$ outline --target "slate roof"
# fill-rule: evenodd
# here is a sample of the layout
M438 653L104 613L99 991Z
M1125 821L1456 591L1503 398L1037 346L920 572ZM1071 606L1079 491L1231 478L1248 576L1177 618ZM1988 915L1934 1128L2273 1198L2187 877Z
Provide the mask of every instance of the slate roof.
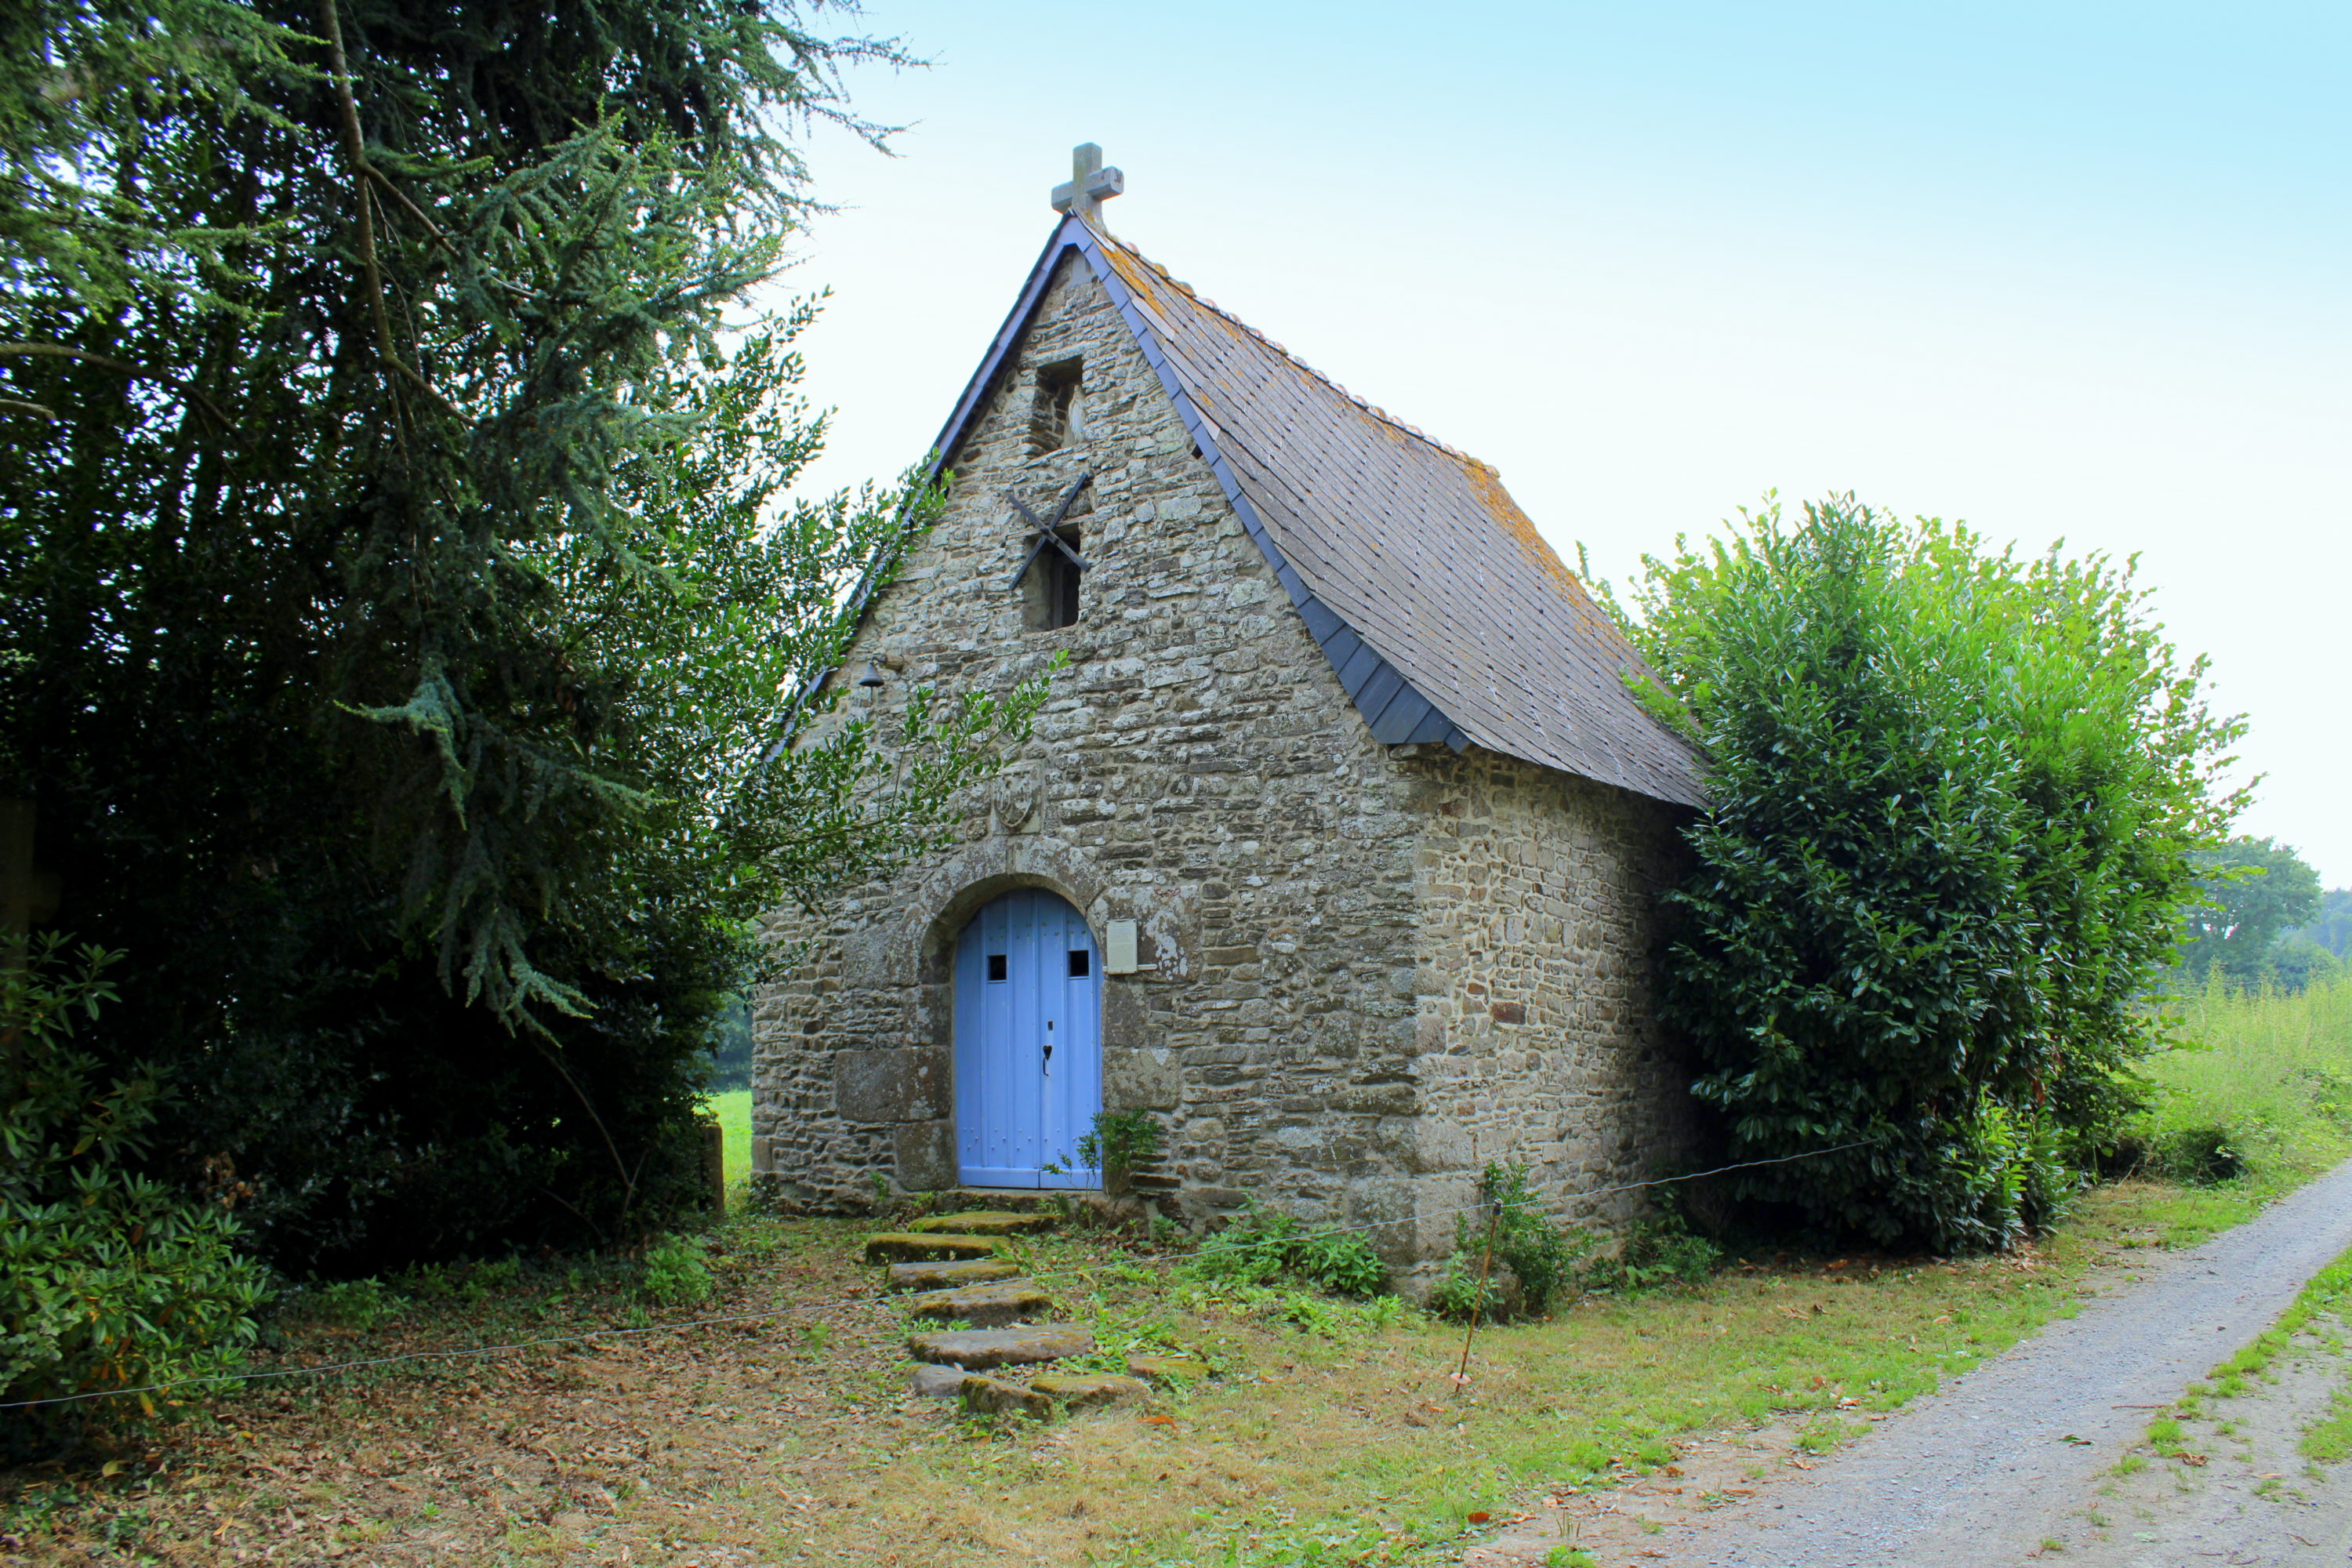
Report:
M1675 804L1703 805L1699 771L1688 745L1642 710L1620 677L1640 658L1502 487L1495 469L1386 416L1171 279L1164 269L1073 216L1061 223L934 449L943 463L980 409L1065 254L1082 255L1150 361L1242 521L1268 560L1377 739L1388 744L1441 741L1458 752L1471 744Z

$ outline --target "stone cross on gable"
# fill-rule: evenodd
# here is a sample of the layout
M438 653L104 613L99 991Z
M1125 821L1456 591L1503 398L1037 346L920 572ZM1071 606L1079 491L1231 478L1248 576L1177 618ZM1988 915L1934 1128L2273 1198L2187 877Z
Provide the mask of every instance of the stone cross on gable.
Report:
M1105 167L1102 163L1102 151L1098 144L1088 142L1073 148L1073 181L1057 185L1053 191L1052 204L1055 211L1077 216L1098 231L1107 232L1100 206L1101 201L1124 193L1124 173L1117 167Z

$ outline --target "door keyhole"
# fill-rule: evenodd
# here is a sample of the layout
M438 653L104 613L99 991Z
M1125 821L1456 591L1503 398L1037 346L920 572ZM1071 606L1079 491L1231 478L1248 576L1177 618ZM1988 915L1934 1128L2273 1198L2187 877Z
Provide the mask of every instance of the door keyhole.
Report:
M1052 1020L1047 1020L1046 1026L1049 1037L1044 1047L1044 1064L1045 1070L1050 1071L1050 1060L1053 1049L1053 1042L1050 1037L1054 1025Z

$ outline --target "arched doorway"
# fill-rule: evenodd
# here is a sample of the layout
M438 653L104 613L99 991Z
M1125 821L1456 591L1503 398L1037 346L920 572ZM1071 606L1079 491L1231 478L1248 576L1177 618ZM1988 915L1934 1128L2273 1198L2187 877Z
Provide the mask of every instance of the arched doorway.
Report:
M1101 1108L1101 966L1092 934L1080 912L1052 892L1025 888L1003 895L977 910L958 938L955 961L954 1043L959 1177L967 1185L1081 1188L1095 1185L1096 1174L1078 1166L1075 1150ZM1057 1173L1043 1168L1055 1163L1066 1168Z

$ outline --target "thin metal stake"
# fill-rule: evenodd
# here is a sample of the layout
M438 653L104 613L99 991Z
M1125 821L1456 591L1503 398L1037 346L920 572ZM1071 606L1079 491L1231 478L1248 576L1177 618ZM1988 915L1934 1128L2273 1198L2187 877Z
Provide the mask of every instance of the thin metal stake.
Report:
M1464 1346L1460 1365L1452 1378L1455 1397L1459 1398L1469 1381L1467 1372L1473 1340L1477 1330L1491 1276L1491 1267L1496 1233L1499 1224L1499 1205L1493 1205L1490 1196L1490 1218L1482 1251L1480 1282Z

